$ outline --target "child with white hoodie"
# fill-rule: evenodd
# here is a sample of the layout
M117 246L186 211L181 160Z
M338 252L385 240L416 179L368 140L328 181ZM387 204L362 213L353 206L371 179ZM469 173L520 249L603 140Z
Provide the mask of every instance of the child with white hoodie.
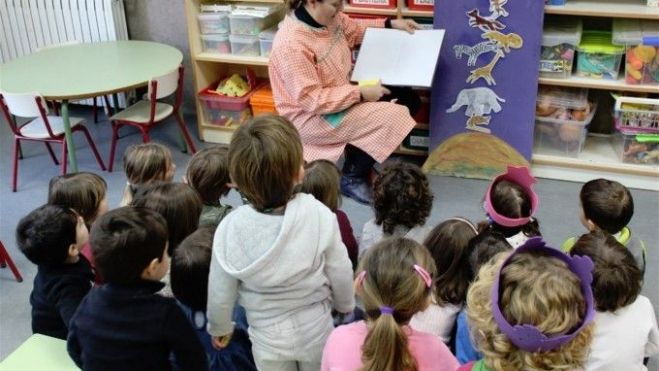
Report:
M228 344L233 330L231 315L236 299L245 308L256 366L260 370L319 370L324 345L333 328L331 312L333 308L342 313L350 313L354 307L351 264L341 238L336 218L327 207L310 195L294 192L295 185L301 182L304 176L302 146L298 132L290 122L280 116L260 116L238 129L232 138L229 150L229 169L232 180L251 203L239 207L223 219L215 233L210 271L207 312L208 326L215 347L222 348Z

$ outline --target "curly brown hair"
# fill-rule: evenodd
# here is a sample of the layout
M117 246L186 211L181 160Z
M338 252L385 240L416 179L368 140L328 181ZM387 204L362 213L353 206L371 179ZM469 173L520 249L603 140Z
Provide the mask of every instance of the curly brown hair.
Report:
M400 161L394 161L387 164L380 175L374 181L373 188L375 219L377 225L382 225L384 234L393 234L395 227L401 225L410 228L424 224L430 214L434 197L426 176L417 165Z

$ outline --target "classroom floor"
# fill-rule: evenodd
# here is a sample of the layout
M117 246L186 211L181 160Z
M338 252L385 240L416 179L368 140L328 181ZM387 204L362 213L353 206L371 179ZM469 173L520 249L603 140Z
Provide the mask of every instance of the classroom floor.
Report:
M23 147L24 159L19 162L19 177L18 192L12 193L10 187L12 141L13 137L4 119L0 119L0 237L25 279L17 284L8 268L0 270L0 361L31 335L29 297L36 268L16 249L14 235L15 228L19 219L33 209L46 202L48 181L60 172L50 159L42 143L25 143ZM578 220L578 195L581 183L540 179L537 188L540 199L538 217L543 235L551 246L558 246L566 237L580 235L584 231ZM487 186L487 181L435 176L429 176L435 196L432 213L428 222L434 225L450 216L464 216L475 222L483 220L482 198ZM655 313L659 314L659 255L657 243L659 239L659 192L632 190L635 203L635 214L630 226L634 233L648 243L649 257L643 293L650 298L655 307ZM121 155L128 145L141 142L141 136L131 128L127 128L118 144L115 171L111 173L100 171L88 147L81 136L76 135L79 170L99 173L107 180L109 191L108 200L111 207L117 207L126 181L121 168ZM100 122L94 125L89 107L72 107L72 115L87 117L87 126L95 140L103 159L107 163L111 130L105 116L101 114ZM154 130L152 138L170 147L177 167L175 180L180 180L190 156L179 151L176 124L168 122L165 126ZM374 215L370 208L345 198L342 208L350 218L355 234L359 238L363 224ZM186 117L190 132L197 135L195 116ZM236 206L241 204L236 192L229 194L228 203ZM659 371L659 360L657 356L649 364L650 371Z

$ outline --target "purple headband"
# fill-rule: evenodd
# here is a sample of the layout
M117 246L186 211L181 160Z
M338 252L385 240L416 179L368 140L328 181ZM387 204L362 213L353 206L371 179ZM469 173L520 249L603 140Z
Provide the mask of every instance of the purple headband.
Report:
M528 167L524 166L520 167L508 166L506 173L496 176L492 181L485 195L485 199L484 206L485 210L493 221L505 227L515 227L527 224L535 213L539 202L538 197L533 189L536 180L531 173ZM501 180L507 180L520 186L530 199L531 204L530 217L510 218L499 214L492 205L491 198L492 189L496 183Z
M512 252L502 264L491 291L492 311L494 319L500 329L512 343L521 349L529 352L548 351L556 348L570 341L586 326L593 320L595 312L593 302L593 296L591 287L593 263L589 257L581 256L569 256L556 249L546 246L545 242L539 237L534 237ZM566 334L549 337L543 333L536 327L529 324L511 325L505 318L501 310L499 301L500 293L500 281L503 270L508 264L513 256L520 253L539 251L565 262L568 267L580 280L581 288L586 304L586 312L583 320L579 326Z

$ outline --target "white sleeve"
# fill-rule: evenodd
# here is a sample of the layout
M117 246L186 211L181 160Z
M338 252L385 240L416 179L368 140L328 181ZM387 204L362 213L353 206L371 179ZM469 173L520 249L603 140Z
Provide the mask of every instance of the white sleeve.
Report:
M651 324L650 332L648 336L648 341L645 347L645 357L649 357L653 356L659 352L659 331L656 317L654 313L654 309L650 302L649 308L649 312Z
M234 326L232 320L233 309L238 293L238 280L234 277L229 275L222 267L215 253L215 247L211 259L210 271L208 281L207 315L208 323L207 332L213 336L223 336L232 333Z
M337 219L333 216L333 221L330 241L331 245L324 251L325 259L325 263L324 270L329 280L331 289L334 309L342 313L349 313L355 308L352 265L348 256L346 247L341 240Z

